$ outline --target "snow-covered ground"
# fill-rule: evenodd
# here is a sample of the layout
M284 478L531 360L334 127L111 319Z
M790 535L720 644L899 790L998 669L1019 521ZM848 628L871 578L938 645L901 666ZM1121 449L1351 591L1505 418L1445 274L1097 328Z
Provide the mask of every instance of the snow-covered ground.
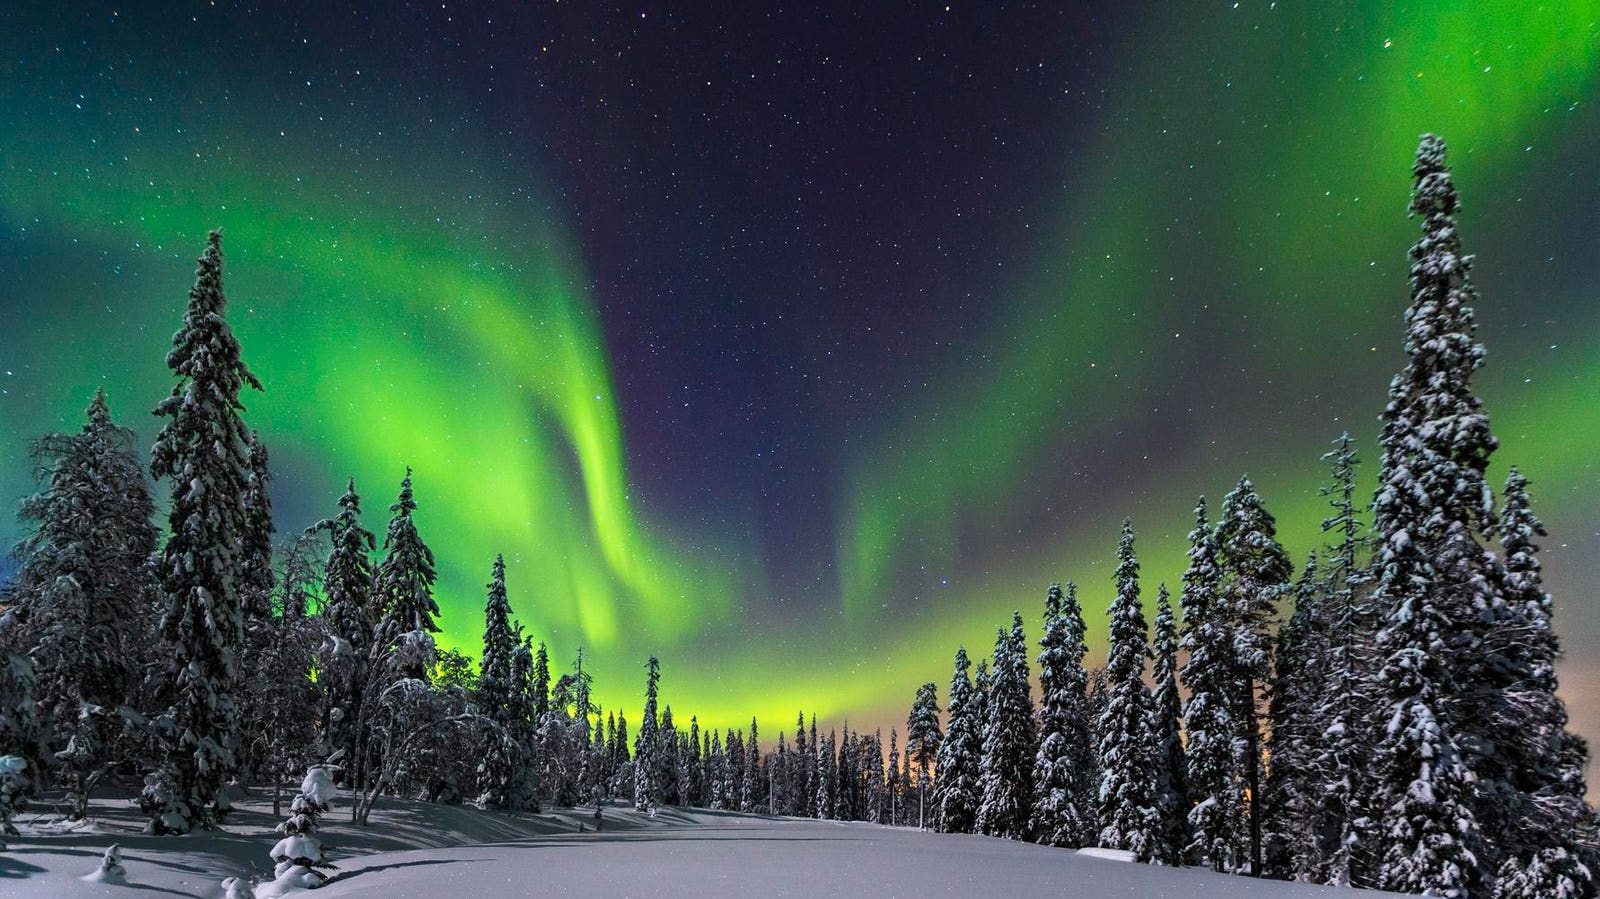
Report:
M349 824L347 804L339 802L320 834L338 866L327 884L306 899L504 899L509 896L655 899L776 896L887 897L988 896L1061 899L1231 897L1355 897L1349 891L1161 868L980 836L936 834L864 824L771 818L668 808L651 819L622 806L606 807L603 831L593 833L592 807L549 814L508 816L471 809L382 799L368 828ZM271 880L269 851L276 840L269 804L245 799L223 831L186 837L144 837L137 813L122 802L97 801L92 829L52 834L41 815L20 820L25 835L0 854L0 898L127 899L155 895L217 899L225 876ZM125 884L82 879L97 869L104 849L120 843Z

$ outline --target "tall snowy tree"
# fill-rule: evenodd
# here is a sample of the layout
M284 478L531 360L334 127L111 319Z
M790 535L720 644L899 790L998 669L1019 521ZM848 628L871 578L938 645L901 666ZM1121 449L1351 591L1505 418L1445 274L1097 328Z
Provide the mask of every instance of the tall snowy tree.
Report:
M383 611L374 636L374 653L401 656L399 663L392 666L391 677L409 677L425 681L432 666L433 642L430 635L440 630L435 622L439 609L433 597L433 586L436 577L433 554L420 537L413 517L416 507L410 467L401 483L397 502L390 506L391 518L383 545L385 554L375 578L376 601Z
M1014 612L1011 630L999 632L994 653L980 770L981 798L977 813L977 828L983 833L1013 839L1027 839L1032 815L1034 759L1038 749L1027 658L1027 648L1020 612Z
M241 360L240 347L225 318L220 231L212 231L198 265L182 325L175 335L166 363L178 379L170 396L155 407L155 414L166 419L152 450L151 475L170 481L169 538L163 550L159 570L166 601L161 628L170 658L173 733L164 764L183 810L151 821L157 830L186 831L194 826L209 827L229 808L223 786L235 767L237 660L243 637L240 588L246 583L243 540L247 527L245 496L250 483L249 432L241 417L240 390L261 385Z
M635 776L634 802L637 810L644 811L660 801L660 785L657 780L660 768L658 702L659 680L659 661L652 655L647 661L647 680L643 718L639 728L634 750ZM726 787L733 788L733 784L725 784Z
M944 736L940 726L936 684L929 682L919 687L909 715L906 751L917 766L918 820L919 828L926 828L926 798L931 766L935 763Z
M1247 797L1250 872L1257 877L1262 873L1262 811L1265 801L1262 778L1261 738L1258 691L1270 681L1272 639L1279 599L1288 591L1292 565L1276 537L1276 525L1250 480L1244 476L1225 497L1216 530L1216 556L1221 572L1221 590L1232 631L1238 669L1235 688L1235 721L1244 744L1242 765Z
M1238 841L1242 823L1243 790L1238 773L1243 747L1234 713L1238 662L1220 587L1220 574L1213 532L1208 522L1206 501L1201 497L1195 509L1195 525L1189 534L1188 565L1182 577L1180 600L1183 610L1183 632L1179 648L1188 656L1180 675L1189 695L1184 711L1187 745L1190 809L1188 817L1191 838L1187 854L1197 863L1220 872L1237 871L1239 864Z
M1318 493L1327 498L1334 513L1321 522L1321 530L1330 540L1323 553L1324 588L1318 617L1321 630L1321 687L1313 720L1321 728L1308 769L1315 801L1310 828L1314 869L1312 879L1342 887L1355 884L1355 868L1367 816L1361 800L1365 791L1361 784L1369 770L1368 749L1375 669L1374 622L1368 597L1369 569L1364 558L1370 542L1355 503L1355 469L1358 459L1348 432L1335 441L1335 449L1322 456L1330 464L1331 480Z
M367 665L374 629L378 620L370 553L375 549L375 538L360 522L360 499L352 477L338 502L339 514L307 528L306 535L327 532L332 543L323 573L323 617L330 631L331 647L322 661L326 683L330 742L345 753L345 779L358 790L364 783L367 759L363 747L361 714L367 697L369 674Z
M1077 849L1093 840L1093 811L1083 805L1093 766L1088 747L1089 734L1085 709L1087 677L1082 661L1086 652L1084 624L1074 585L1069 582L1064 593L1060 584L1052 584L1047 592L1039 661L1042 699L1039 720L1039 745L1034 762L1033 778L1035 793L1031 831L1038 843Z
M1488 558L1475 539L1492 520L1492 496L1483 474L1496 443L1470 379L1485 355L1475 336L1469 258L1463 254L1455 220L1458 204L1442 139L1424 134L1416 155L1411 213L1424 219L1422 238L1411 249L1411 302L1405 314L1407 364L1391 383L1383 418L1382 459L1374 511L1378 579L1375 594L1387 624L1379 635L1382 716L1386 722L1375 749L1374 813L1380 817L1382 848L1378 885L1402 892L1464 893L1472 884L1482 845L1472 798L1473 772L1462 752L1463 723L1452 714L1451 696L1472 678L1484 610L1495 610Z
M757 719L753 716L751 720L750 737L747 750L741 786L741 811L751 813L759 810L764 799L763 793L764 781L762 770Z
M1295 588L1295 606L1292 615L1278 630L1274 658L1274 672L1269 693L1268 769L1264 810L1263 860L1266 877L1310 881L1317 863L1316 841L1305 839L1314 830L1320 783L1312 766L1323 727L1319 726L1317 690L1325 674L1321 624L1324 584L1318 573L1316 553L1311 554Z
M30 659L40 715L68 793L70 817L80 818L87 814L88 792L116 759L109 745L122 726L111 711L131 700L136 684L134 665L146 636L139 627L158 597L150 562L158 541L152 501L141 463L133 450L133 433L112 423L102 390L97 392L88 407L86 423L77 434L50 434L33 442L33 453L43 472L40 491L22 502L18 518L31 531L14 549L22 568L0 596L0 604L17 607L19 622L12 645ZM18 751L22 747L0 747L0 754Z
M1158 588L1153 644L1155 689L1152 697L1150 731L1154 739L1154 758L1156 770L1156 804L1160 817L1156 841L1152 854L1153 860L1166 865L1182 865L1189 840L1187 815L1189 811L1187 763L1181 730L1181 699L1177 679L1179 643L1176 624L1165 583Z
M493 567L485 607L485 620L478 695L483 715L493 724L488 735L488 747L478 767L480 802L487 807L514 810L517 805L515 786L520 766L525 765L515 738L513 717L517 704L517 686L513 674L514 658L519 642L511 624L511 610L507 592L503 554L497 554Z
M1147 629L1140 600L1139 568L1134 549L1134 533L1130 521L1124 521L1117 552L1116 595L1109 609L1110 629L1106 675L1108 695L1099 728L1099 755L1102 771L1099 795L1100 846L1132 851L1138 861L1150 862L1160 837L1154 743L1149 728L1151 698L1143 677L1143 661L1148 654Z
M1503 860L1499 866L1495 897L1593 896L1596 891L1595 874L1583 860L1584 847L1596 845L1595 814L1585 799L1588 750L1586 742L1567 728L1568 715L1557 691L1556 664L1561 650L1552 625L1554 602L1543 586L1537 538L1548 535L1541 521L1532 513L1527 478L1513 465L1508 475L1496 531L1502 551L1501 586L1509 619L1486 640L1488 650L1505 663L1501 675L1504 701L1499 705L1499 729L1509 746L1504 753L1512 761L1504 775L1509 788L1496 842Z

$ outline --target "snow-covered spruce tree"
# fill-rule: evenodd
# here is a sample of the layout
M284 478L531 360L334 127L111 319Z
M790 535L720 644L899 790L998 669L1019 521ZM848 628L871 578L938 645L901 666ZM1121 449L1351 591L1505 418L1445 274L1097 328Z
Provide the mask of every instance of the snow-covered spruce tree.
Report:
M1177 682L1178 648L1177 628L1165 583L1160 584L1157 596L1157 615L1154 623L1153 656L1155 689L1152 696L1150 732L1154 740L1156 776L1156 805L1160 818L1152 859L1162 865L1183 865L1189 839L1187 814L1189 810L1187 764L1181 731L1181 698Z
M344 781L357 790L364 784L367 762L360 714L367 695L368 668L371 641L378 619L371 557L376 545L373 534L360 524L360 498L353 478L348 479L346 492L338 500L339 513L306 529L307 536L325 532L330 535L330 549L323 571L323 620L329 631L329 640L319 660L319 681L325 681L328 729L327 738L331 746L345 753Z
M1310 881L1317 865L1316 841L1305 839L1313 830L1321 783L1312 765L1324 727L1318 719L1318 691L1326 673L1322 623L1325 584L1318 572L1317 555L1312 552L1295 587L1295 608L1289 619L1278 630L1274 658L1274 673L1268 693L1269 702L1267 755L1270 763L1266 780L1263 846L1264 875L1276 879Z
M1316 782L1310 787L1316 799L1309 828L1314 869L1311 880L1345 887L1355 884L1355 860L1365 855L1361 848L1367 817L1362 803L1364 779L1370 769L1368 749L1376 668L1374 638L1376 627L1369 598L1370 569L1365 560L1370 541L1355 504L1355 468L1359 461L1347 432L1322 459L1330 463L1331 481L1318 492L1328 498L1334 513L1320 523L1322 532L1330 538L1322 557L1324 584L1318 624L1321 630L1320 689L1312 700L1317 704L1313 717L1322 732L1314 742L1308 773Z
M686 789L685 804L694 807L708 807L709 803L701 746L702 737L696 716L691 716L688 744L689 753L686 762ZM780 749L782 737L780 733Z
M133 433L112 423L103 392L97 391L88 409L86 423L77 434L51 434L33 441L33 454L42 469L41 490L21 503L18 519L31 531L14 549L22 567L0 601L16 608L18 627L13 629L14 647L31 661L42 733L68 795L69 816L76 819L86 816L88 793L117 758L110 743L121 728L114 710L131 701L136 684L131 662L147 635L139 629L158 594L150 562L159 536L152 521L153 505L140 460L133 450Z
M678 779L679 763L679 740L669 704L664 707L657 737L655 756L657 763L655 782L659 790L657 805L681 805L681 791ZM743 773L746 760L741 756L741 768L734 783L736 808L743 809Z
M747 749L740 791L741 795L740 810L747 813L758 812L763 801L762 788L764 784L761 763L757 719L753 716L751 720L750 737Z
M478 695L481 712L492 723L485 754L478 767L479 803L489 808L515 810L517 799L515 787L520 767L525 764L513 733L511 718L516 706L516 686L513 676L513 659L518 643L510 621L511 611L507 593L503 555L497 554L493 567L485 607L485 623Z
M155 414L166 419L152 450L151 475L170 480L172 494L167 541L158 567L166 602L160 629L170 655L172 715L176 737L163 762L188 807L189 820L151 819L157 831L210 826L229 809L223 786L235 767L237 660L243 640L240 588L245 581L242 540L247 526L244 498L250 480L249 433L241 417L240 390L261 385L241 360L240 347L225 319L220 231L212 231L199 262L182 325L175 335L166 363L178 379L170 396L155 407Z
M277 579L273 563L273 542L275 531L269 489L271 478L267 449L258 432L251 431L248 449L249 477L244 497L246 527L242 539L244 577L240 586L241 608L244 625L243 643L239 662L244 686L238 698L240 743L238 755L239 772L252 780L265 776L273 761L265 756L267 718L272 701L268 691L259 687L266 683L265 666L271 643L278 638L276 623L273 619L274 591Z
M275 882L278 886L305 889L315 889L327 880L322 870L334 867L326 858L325 850L316 834L322 816L328 812L335 792L331 772L324 766L313 766L307 772L299 793L292 800L288 819L275 829L283 836L274 846L270 854L275 866Z
M818 745L818 763L816 817L825 820L832 820L838 817L836 808L838 767L837 762L837 735L831 731L827 738Z
M1502 493L1502 509L1496 530L1503 554L1500 591L1507 604L1508 621L1489 635L1487 648L1506 663L1500 679L1506 683L1501 731L1510 745L1506 812L1496 841L1502 857L1496 887L1496 897L1593 896L1596 890L1593 853L1595 816L1585 799L1587 742L1567 729L1567 712L1558 694L1555 665L1561 652L1552 624L1553 600L1544 590L1536 540L1548 534L1531 509L1527 478L1513 465Z
M926 828L926 804L930 771L937 758L944 735L940 727L936 684L929 682L919 687L908 717L908 727L906 751L917 767L918 821L919 828Z
M20 628L19 609L12 607L0 612L0 756L13 756L24 761L24 775L27 769L36 767L40 763L39 732L36 698L36 679L31 661L22 648L22 640L17 637Z
M634 803L637 810L644 811L660 801L660 785L657 780L660 768L658 703L659 681L659 661L652 655L647 661L647 680L643 718L637 734L634 750L635 772ZM731 785L725 783L725 788L736 789Z
M1117 552L1119 563L1115 572L1117 593L1108 611L1110 622L1108 658L1106 667L1107 697L1099 728L1099 755L1102 771L1099 795L1100 846L1131 851L1137 861L1150 862L1159 839L1160 815L1157 805L1154 740L1149 730L1151 698L1143 677L1143 662L1148 653L1147 628L1142 609L1132 524L1125 520Z
M1189 694L1184 710L1188 759L1190 844L1186 854L1194 862L1220 872L1233 872L1239 867L1238 838L1241 832L1243 797L1238 764L1244 746L1233 716L1237 665L1233 635L1225 615L1213 532L1208 522L1206 502L1202 496L1195 509L1196 524L1189 534L1188 565L1182 577L1180 600L1183 610L1183 630L1179 648L1188 657L1180 673Z
M412 472L408 466L401 484L397 501L390 507L391 517L383 544L385 555L376 573L374 588L382 615L375 629L372 652L378 657L390 657L390 664L375 667L385 668L384 679L414 678L426 682L432 663L431 655L432 637L439 629L435 622L439 609L433 597L433 587L436 577L433 553L420 537L413 517L416 507L412 486ZM410 651L403 651L402 643L410 644ZM394 660L395 653L404 657Z
M249 694L251 707L257 710L257 755L261 774L271 782L275 816L281 813L283 783L297 772L304 771L317 755L321 689L312 677L316 647L322 635L319 623L307 617L307 609L319 578L313 556L317 550L310 538L302 537L281 549L282 575L277 580L274 614L264 622L256 623L259 639L251 669L258 682Z
M1085 782L1090 778L1092 762L1089 756L1085 701L1087 676L1081 662L1086 651L1084 622L1076 598L1076 587L1069 582L1065 593L1059 584L1052 584L1047 591L1041 652L1038 658L1042 696L1039 726L1039 745L1034 762L1033 778L1035 793L1031 830L1038 843L1075 849L1088 843L1092 838L1093 816L1081 804L1085 796Z
M1276 537L1275 522L1248 477L1243 477L1225 497L1216 530L1216 555L1221 572L1220 589L1232 630L1238 667L1235 700L1235 722L1243 742L1242 769L1247 797L1250 872L1257 877L1262 873L1262 810L1267 802L1263 791L1259 691L1270 681L1272 638L1279 599L1288 591L1292 565Z
M885 788L889 802L887 823L896 826L902 825L905 820L905 812L903 788L899 770L901 756L897 729L892 727L889 742L889 748L885 775L886 779ZM935 788L934 799L937 817L937 802L939 795L939 788ZM941 744L941 756L945 747ZM949 735L947 730L946 738L948 742ZM944 783L941 778L940 788ZM938 825L936 817L936 830Z
M1469 257L1463 254L1455 221L1458 199L1447 165L1445 142L1432 135L1422 136L1415 161L1411 213L1424 219L1422 237L1411 249L1411 301L1405 315L1407 365L1391 382L1381 438L1382 460L1374 505L1376 600L1387 626L1379 633L1381 718L1386 724L1375 749L1374 813L1380 820L1381 860L1377 884L1396 891L1447 894L1470 890L1488 866L1473 798L1474 762L1492 776L1502 768L1497 758L1470 759L1462 753L1466 744L1491 752L1493 734L1477 741L1452 698L1469 690L1482 672L1478 668L1483 630L1500 615L1503 603L1493 591L1492 560L1476 539L1492 522L1492 494L1483 475L1496 442L1470 379L1485 355L1475 336ZM1480 778L1478 787L1492 796L1502 791Z
M515 756L521 761L514 773L510 791L511 807L521 810L538 810L541 794L538 722L533 712L533 698L531 690L531 675L533 664L533 652L530 639L523 637L520 624L513 629L514 646L511 659L509 700L503 725L515 749ZM558 798L573 800L566 805L575 804L578 796L566 795Z
M1027 658L1027 646L1020 612L1014 612L1011 630L999 632L992 671L980 769L981 794L976 823L979 832L1011 839L1028 840L1033 798L1033 765L1038 746Z

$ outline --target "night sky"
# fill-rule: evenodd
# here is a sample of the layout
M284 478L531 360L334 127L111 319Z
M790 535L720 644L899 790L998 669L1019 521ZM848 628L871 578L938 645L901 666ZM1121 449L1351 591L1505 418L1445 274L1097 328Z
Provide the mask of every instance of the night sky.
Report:
M0 500L30 490L29 437L76 424L96 385L147 443L171 378L163 363L208 228L222 226L231 321L266 391L245 400L273 455L278 529L289 534L330 513L350 474L380 535L405 466L415 467L419 527L440 558L443 642L476 653L489 563L504 551L513 609L562 661L584 646L604 704L637 709L646 655L662 656L664 700L715 725L758 713L770 738L802 708L861 726L900 724L917 683L947 681L956 645L984 653L1014 607L1036 624L1050 580L1077 580L1100 645L1119 521L1134 518L1147 585L1176 584L1195 495L1218 499L1242 472L1257 481L1297 562L1315 545L1327 442L1350 429L1375 481L1377 420L1389 376L1402 365L1410 159L1424 130L1450 141L1490 362L1478 381L1502 445L1492 476L1518 462L1551 529L1544 557L1568 654L1562 685L1581 731L1600 739L1600 454L1600 2L1265 3L850 3L823 10L761 4L434 3L357 11L220 2L154 4L6 3L0 15Z

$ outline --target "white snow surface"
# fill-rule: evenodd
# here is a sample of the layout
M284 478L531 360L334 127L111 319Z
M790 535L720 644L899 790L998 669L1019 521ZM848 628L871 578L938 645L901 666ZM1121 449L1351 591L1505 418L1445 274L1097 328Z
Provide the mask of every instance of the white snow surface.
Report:
M275 884L269 851L278 839L269 801L240 798L227 824L219 831L161 838L140 833L144 821L125 798L97 799L91 809L97 827L82 831L50 830L45 816L27 812L16 821L24 834L0 854L0 899L138 899L147 895L223 899L225 877L255 882L255 897L290 894L298 899L405 899L546 897L672 899L731 897L885 897L1004 896L1008 899L1163 899L1204 895L1211 899L1378 899L1383 894L1233 877L1195 869L1173 869L1109 860L1104 852L1076 852L974 835L948 835L860 823L828 822L665 807L653 819L621 803L606 807L603 832L593 832L593 806L519 816L391 799L380 799L368 828L350 824L347 798L341 795L317 832L337 867L324 872L329 881L312 893ZM112 842L121 843L124 883L85 881Z

